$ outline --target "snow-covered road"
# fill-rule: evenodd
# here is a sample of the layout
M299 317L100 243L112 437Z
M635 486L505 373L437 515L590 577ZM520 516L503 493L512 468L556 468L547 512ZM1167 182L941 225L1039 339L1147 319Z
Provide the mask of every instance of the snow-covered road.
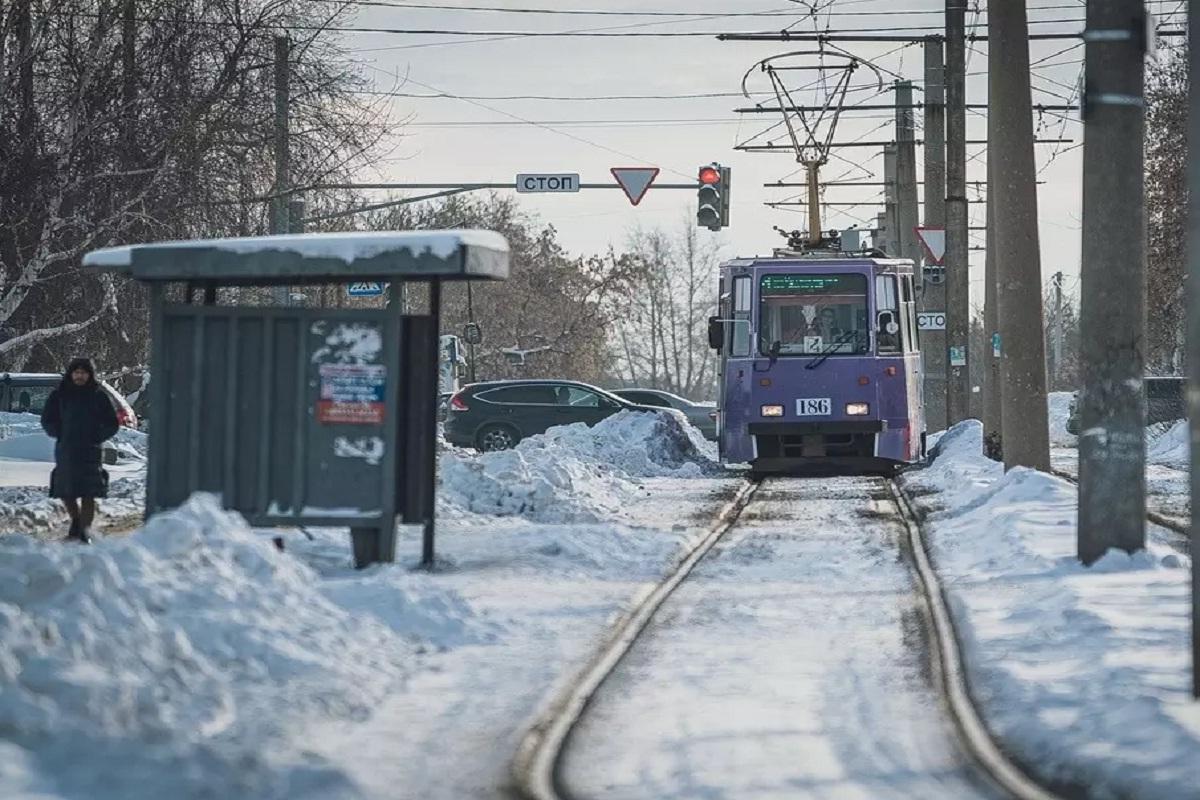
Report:
M899 549L903 529L883 479L837 478L824 480L774 479L762 486L735 526L666 602L648 630L602 688L569 741L562 777L574 796L614 798L786 798L993 797L961 753L929 678L923 624L911 576Z

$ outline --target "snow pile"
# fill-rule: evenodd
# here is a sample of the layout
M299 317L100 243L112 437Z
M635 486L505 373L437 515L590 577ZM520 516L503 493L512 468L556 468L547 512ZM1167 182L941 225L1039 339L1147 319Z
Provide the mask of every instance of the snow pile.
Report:
M456 511L499 516L517 515L543 522L595 522L612 516L640 492L639 479L651 477L699 477L716 465L709 444L679 415L623 411L590 428L581 423L552 428L544 434L524 439L515 449L469 456L450 451L443 452L440 470L440 510L453 516Z
M65 528L67 517L61 502L48 497L46 485L0 487L0 537L12 533L28 533L34 531L44 531L60 524ZM135 477L111 478L109 485L109 497L98 501L100 520L107 519L141 516L145 497L145 483L144 474Z
M0 458L48 462L54 462L54 455L55 441L43 432L19 434L0 439Z
M1178 469L1190 469L1190 434L1189 421L1185 419L1176 422L1160 435L1148 442L1147 451L1147 462L1151 464L1159 464Z
M624 411L612 416L590 428L580 423L552 428L541 437L534 437L530 445L550 450L567 449L595 462L611 465L632 477L698 477L715 465L714 447L680 412L659 412L653 413Z
M43 434L39 416L34 414L10 412L0 412L0 440L33 434Z
M55 795L74 797L285 797L303 785L320 784L326 798L356 794L341 773L305 756L303 748L287 747L287 739L311 720L365 718L400 677L413 648L371 616L343 607L324 593L315 572L249 530L239 516L222 511L213 497L197 495L179 510L157 516L138 535L85 548L50 545L25 537L0 537L0 728L26 764L53 778Z
M39 415L26 413L0 412L0 458L54 462L54 440L45 434L41 427ZM148 450L148 439L145 433L122 426L114 437L106 442L104 446L116 450L120 459L144 461Z
M1004 474L998 464L988 468L977 454L978 422L967 422L950 429L932 467L901 478L927 516L932 552L962 637L972 689L991 728L1018 759L1060 785L1085 785L1092 796L1155 798L1193 797L1200 782L1200 708L1190 700L1188 584L1187 557L1156 545L1133 556L1114 550L1089 569L1076 561L1076 489L1070 482L1020 467Z
M1075 447L1077 442L1077 437L1069 432L1066 427L1070 414L1070 407L1074 392L1050 392L1048 397L1049 438L1051 447Z

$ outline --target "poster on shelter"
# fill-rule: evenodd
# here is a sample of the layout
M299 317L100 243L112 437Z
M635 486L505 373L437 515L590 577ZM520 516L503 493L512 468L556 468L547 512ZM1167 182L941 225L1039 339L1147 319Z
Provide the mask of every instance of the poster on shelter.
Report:
M384 396L386 384L386 367L382 365L358 364L321 364L319 368L320 392L317 407L318 422L326 424L382 424L384 420Z

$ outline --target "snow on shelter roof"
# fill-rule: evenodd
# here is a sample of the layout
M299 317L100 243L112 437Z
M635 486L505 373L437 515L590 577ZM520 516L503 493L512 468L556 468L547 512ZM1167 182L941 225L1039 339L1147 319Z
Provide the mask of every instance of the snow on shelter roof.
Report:
M509 249L505 238L496 232L479 230L445 230L437 231L367 232L323 233L163 242L115 247L92 251L83 257L84 266L125 273L141 281L214 281L229 285L319 282L339 282L352 279L506 279L509 271Z

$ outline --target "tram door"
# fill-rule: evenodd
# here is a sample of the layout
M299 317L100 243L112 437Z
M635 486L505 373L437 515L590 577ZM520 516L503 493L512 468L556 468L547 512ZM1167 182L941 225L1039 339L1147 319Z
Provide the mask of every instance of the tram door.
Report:
M716 381L717 407L717 438L719 459L723 460L725 453L724 429L725 425L724 411L725 407L725 378L728 353L727 338L722 334L722 341L717 353L717 377ZM731 307L730 299L731 295L725 276L721 276L718 281L718 301L717 314L719 319L724 320L730 319Z

